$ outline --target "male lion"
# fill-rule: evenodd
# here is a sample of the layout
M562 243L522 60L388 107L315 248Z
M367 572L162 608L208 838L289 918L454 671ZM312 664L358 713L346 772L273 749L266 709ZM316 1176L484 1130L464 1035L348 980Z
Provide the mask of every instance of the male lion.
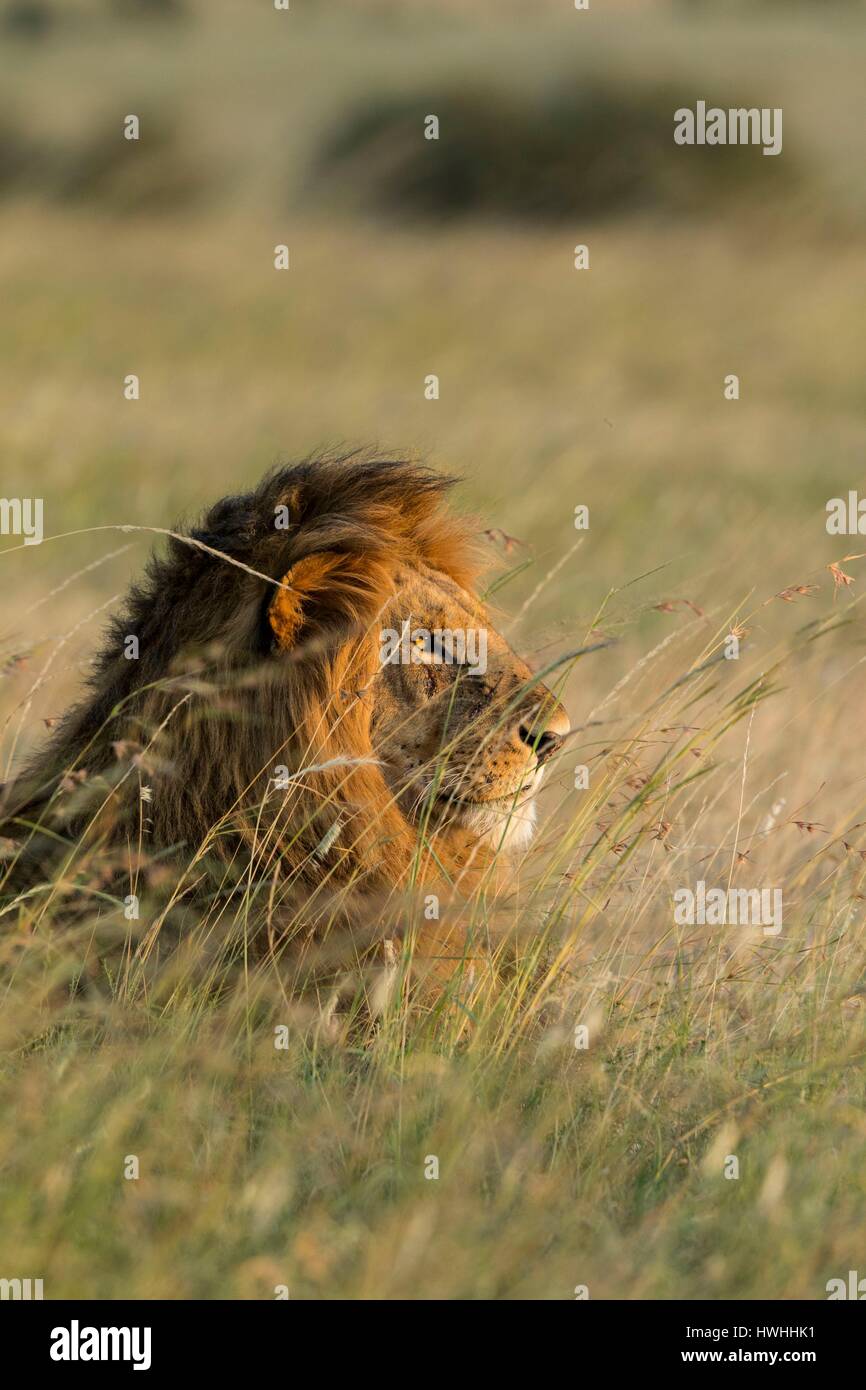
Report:
M218 501L198 528L169 540L164 554L154 555L109 631L83 700L67 714L49 743L3 795L2 831L21 845L17 864L45 877L45 860L59 843L66 883L77 855L114 865L137 885L155 860L185 862L184 902L204 893L248 891L251 883L266 885L269 940L274 940L274 903L296 924L300 905L309 927L340 917L357 926L367 907L413 882L454 881L527 843L535 823L535 797L545 766L570 726L561 705L491 626L473 588L478 566L468 526L443 507L449 480L422 466L367 455L312 460L273 472L251 493ZM457 957L453 932L427 922L416 947L422 957Z

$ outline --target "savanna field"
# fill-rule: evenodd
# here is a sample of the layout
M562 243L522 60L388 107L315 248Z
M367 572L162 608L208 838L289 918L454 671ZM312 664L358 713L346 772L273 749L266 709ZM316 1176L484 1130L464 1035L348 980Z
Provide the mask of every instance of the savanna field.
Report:
M44 498L43 544L0 536L2 781L17 769L79 690L104 621L163 529L256 482L270 466L323 448L369 443L461 476L456 504L480 519L495 624L559 693L576 731L545 780L539 836L490 896L464 905L503 968L474 998L390 1004L378 1020L333 1034L267 970L215 975L205 921L159 972L94 954L93 939L131 926L94 871L92 917L63 929L64 882L0 901L0 1277L42 1277L47 1297L174 1298L425 1299L758 1299L825 1299L828 1280L866 1269L866 836L864 535L827 535L827 501L863 487L865 368L863 7L614 5L580 14L552 5L300 7L286 15L233 2L0 7L0 447L2 496ZM783 155L673 149L672 109L695 99L785 108ZM697 884L782 891L783 929L676 922L673 894ZM442 116L436 151L406 138L431 110ZM142 117L138 143L121 138L127 112ZM158 909L144 898L139 932L146 938ZM590 269L574 270L574 245L589 246ZM605 174L574 152L602 148ZM275 245L289 246L290 270L274 270ZM140 400L123 397L128 374L140 377Z

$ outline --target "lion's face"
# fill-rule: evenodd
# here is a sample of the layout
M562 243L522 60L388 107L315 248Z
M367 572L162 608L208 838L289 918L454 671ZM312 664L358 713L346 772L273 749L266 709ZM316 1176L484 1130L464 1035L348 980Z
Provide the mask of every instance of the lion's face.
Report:
M490 623L482 605L446 575L423 565L400 572L396 596L383 616L381 667L371 687L373 747L384 764L386 777L408 818L436 827L459 826L496 847L518 848L531 838L536 822L535 798L543 777L543 765L558 751L570 726L563 708Z

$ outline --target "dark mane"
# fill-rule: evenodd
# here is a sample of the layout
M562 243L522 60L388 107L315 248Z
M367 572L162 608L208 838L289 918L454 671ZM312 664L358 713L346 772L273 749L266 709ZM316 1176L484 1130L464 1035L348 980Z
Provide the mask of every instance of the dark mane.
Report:
M368 630L390 594L396 565L421 560L470 587L475 579L471 537L464 523L442 508L451 480L420 464L366 453L314 458L270 472L254 491L218 501L186 536L169 538L162 553L154 554L108 629L84 695L45 746L2 795L1 833L45 849L32 827L50 825L68 841L194 850L207 840L209 851L222 861L236 859L239 846L265 843L267 862L287 858L300 871L338 819L352 826L339 857L343 873L400 875L415 845L409 826L393 805L371 753L369 719L355 693L369 679L376 651ZM310 611L311 635L291 656L272 653L266 612L283 579L300 559L335 552L342 566ZM301 778L288 796L268 796L275 764L296 770L332 760L335 768L317 773L314 790ZM138 640L137 659L125 655L129 637Z

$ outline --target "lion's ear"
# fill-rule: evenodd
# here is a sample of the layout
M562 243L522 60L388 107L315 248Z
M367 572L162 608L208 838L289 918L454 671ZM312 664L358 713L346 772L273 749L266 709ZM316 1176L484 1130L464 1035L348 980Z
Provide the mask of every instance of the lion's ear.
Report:
M284 650L295 646L301 638L316 635L336 638L346 635L349 630L366 626L374 620L394 589L393 578L383 557L323 550L300 560L287 572L268 609L268 619L276 644Z

